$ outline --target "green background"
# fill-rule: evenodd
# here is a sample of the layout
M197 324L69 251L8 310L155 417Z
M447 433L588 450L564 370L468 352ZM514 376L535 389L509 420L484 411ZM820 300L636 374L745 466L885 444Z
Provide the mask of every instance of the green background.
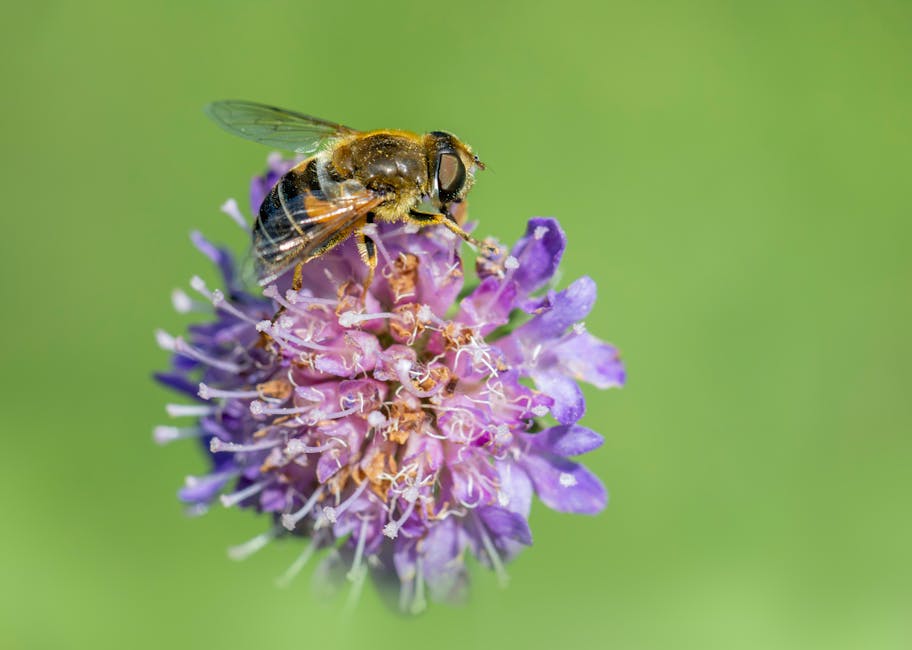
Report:
M0 35L2 170L2 452L0 456L0 648L486 648L912 648L912 473L910 469L910 171L912 164L912 7L906 2L412 2L172 3L31 2L5 5ZM436 606L414 621L388 613L369 589L353 617L339 616L340 601L313 598L308 570L286 591L272 584L299 549L278 543L240 564L226 558L225 548L261 532L265 523L250 514L218 509L202 519L186 519L173 494L185 476L205 467L191 442L155 447L149 435L171 397L148 379L168 362L151 335L157 326L178 333L188 320L171 312L169 292L208 267L186 238L194 227L240 250L247 237L217 211L229 195L244 202L249 177L262 169L267 150L227 135L206 121L200 107L214 99L235 97L275 103L365 128L450 129L472 144L489 166L472 193L472 212L484 233L515 240L529 215L557 215L570 235L563 282L588 273L598 281L601 297L587 327L621 347L629 369L629 386L606 394L592 390L584 423L605 433L607 443L587 460L613 493L608 510L592 519L533 509L535 544L510 567L511 586L501 591L492 575L476 570L471 600L465 607Z

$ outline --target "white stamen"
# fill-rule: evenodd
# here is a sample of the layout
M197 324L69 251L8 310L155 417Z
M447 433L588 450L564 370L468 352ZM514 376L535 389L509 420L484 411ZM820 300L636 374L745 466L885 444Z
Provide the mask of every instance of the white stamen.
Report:
M416 385L411 376L412 362L407 359L399 359L394 366L397 377L400 383L408 392L417 397L422 398L430 397L440 391L443 387L443 383L437 383L431 390L423 391Z
M282 440L269 440L247 445L221 441L218 437L213 437L210 442L210 450L212 453L229 452L247 452L258 451L271 448L280 445Z
M171 417L202 417L216 413L216 407L209 405L167 404L165 408L167 413Z
M295 335L286 329L267 320L262 320L255 325L257 331L263 332L268 334L285 347L291 349L295 352L302 352L286 344L291 343L311 350L322 351L331 351L333 348L315 343ZM286 323L294 324L288 320L279 319Z
M218 398L230 399L234 398L241 399L245 399L254 398L259 396L259 392L255 390L243 391L233 391L214 388L200 382L198 394L200 398L207 400Z
M534 239L540 240L549 232L549 228L545 226L539 226L534 229L533 235Z
M237 364L212 357L187 343L182 338L178 337L174 339L174 350L178 353L202 363L225 371L234 374L240 373L242 367Z
M494 436L494 442L499 445L508 445L513 440L513 436L507 424L501 424L496 427L496 432Z
M483 502L483 495L480 489L474 502L468 502L461 498L456 499L462 506L469 509L477 508ZM475 487L474 483L475 479L475 475L471 472L468 476L466 491L466 496L469 497L475 492ZM461 453L464 448L463 446L458 453L461 461Z
M559 482L561 486L566 487L572 487L577 485L577 479L573 474L562 472L559 476Z
M348 328L354 325L356 321L355 319L357 315L354 311L346 311L339 315L338 323L343 327Z
M369 413L367 417L367 422L371 428L378 428L385 427L388 423L387 419L382 412L375 410Z
M379 253L379 255L384 264L389 267L393 266L394 262L389 252L383 242L383 237L379 236L375 236L373 239L375 245Z
M296 292L292 290L288 290L285 295L287 302L291 305L309 305L314 304L318 305L335 306L337 305L337 301L305 295L303 292Z
M156 443L162 445L180 439L199 437L204 434L203 430L198 427L185 427L163 426L156 426L153 431L153 437Z
M586 332L586 326L584 322L580 322L572 325L572 332L577 335L580 335Z
M185 507L184 510L185 515L189 517L200 517L208 513L209 509L209 504L205 503L193 503L195 504L190 504Z
M211 302L216 308L230 314L243 321L252 324L256 324L256 322L253 318L241 311L225 298L224 293L218 289L214 289L211 294Z
M165 351L174 352L176 347L176 338L165 331L158 328L155 332L156 341L159 347Z
M422 304L419 308L417 313L417 317L420 322L425 323L429 323L435 320L435 316L432 311L430 307L426 304Z
M403 491L402 496L408 503L415 503L420 495L418 485L411 485Z
M402 319L398 314L388 312L370 313L359 313L352 311L347 311L339 314L339 323L342 327L349 328L356 324L366 321L381 319Z
M360 576L363 570L362 563L363 553L366 542L367 535L368 519L362 521L357 543L353 563L351 568L347 575L348 580L355 582Z
M480 534L484 546L498 580L499 586L503 588L507 586L509 582L509 577L499 556L482 523L476 516L475 521L476 527Z
M283 526L287 529L293 531L299 521L305 517L312 509L322 494L323 488L321 485L313 494L303 506L297 511L291 514L287 513L282 515L281 520Z
M314 536L305 549L283 574L276 580L277 586L284 587L288 586L291 582L304 567L317 549L318 541L318 537Z
M211 301L212 299L212 295L210 291L209 291L205 282L200 276L193 276L189 283L192 289L193 289Z
M314 424L323 420L331 420L344 418L360 411L360 406L356 406L349 409L327 413L317 410L311 410L311 416ZM302 418L298 418L299 422Z
M320 391L310 386L295 386L295 395L301 399L312 402L319 403L323 402L325 399L325 395ZM294 382L293 376L289 374L290 381Z
M391 539L395 539L397 536L400 528L411 515L414 509L417 498L417 493L415 500L410 501L408 506L402 515L398 520L389 522L384 526L383 533L386 536Z
M254 483L243 489L234 493L225 495L220 495L220 501L224 507L231 507L263 490L271 479L266 480Z
M490 348L486 344L480 343L472 334L467 344L460 346L456 353L454 364L458 364L460 356L464 352L470 355L474 363L483 365L495 377L500 376L493 362L490 352Z
M363 567L355 577L353 585L349 593L343 608L343 617L350 617L358 603L368 574L366 567ZM372 558L368 558L369 563Z
M415 571L407 571L400 574L399 610L403 612L409 611L409 606L413 598L412 593L414 589Z
M300 415L308 413L312 413L314 421L321 419L333 419L329 416L324 416L316 410L314 406L310 405L297 407L272 407L264 402L257 400L253 400L250 405L250 411L254 416L267 415Z
M250 231L250 227L246 219L241 212L235 199L230 198L220 206L220 210L229 217L239 226L244 230L248 232Z
M425 594L423 575L423 564L420 554L416 559L415 595L410 608L411 614L418 614L422 612L426 609L427 605Z
M330 506L323 508L321 513L326 520L330 523L335 523L340 515L344 513L351 504L362 494L369 484L369 481L365 480L361 484L348 498L339 505L334 507Z
M549 410L547 406L541 405L537 405L531 409L532 414L538 417L542 417L548 414Z
M194 476L190 475L185 477L185 486L188 488L195 488L202 485L226 481L236 477L240 475L240 469L232 469L216 473L202 476Z
M172 304L174 308L178 313L183 314L189 313L195 309L196 305L192 299L181 289L174 289L171 294Z
M239 561L245 559L254 553L265 547L276 535L278 531L275 529L270 529L241 544L227 548L227 555L233 560Z
M519 267L519 261L515 257L511 255L506 258L504 262L504 268L508 270L513 270Z

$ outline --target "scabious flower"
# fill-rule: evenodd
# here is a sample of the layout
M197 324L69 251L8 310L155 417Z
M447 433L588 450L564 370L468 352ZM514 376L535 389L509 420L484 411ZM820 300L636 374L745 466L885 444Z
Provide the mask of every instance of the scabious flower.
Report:
M596 283L584 276L558 292L551 285L567 240L556 219L533 218L513 249L477 259L477 281L466 287L459 239L443 228L416 229L406 224L377 224L378 272L367 296L362 295L366 269L351 240L303 267L303 289L292 290L286 277L258 292L248 292L239 280L231 254L194 233L193 242L220 270L223 288L215 290L196 277L190 284L205 302L176 291L173 302L179 311L210 309L208 321L190 327L186 338L158 332L159 345L173 353L172 370L157 376L162 383L194 399L196 403L168 405L169 415L191 419L190 427L157 427L159 442L190 437L201 439L212 463L209 474L188 478L178 497L200 513L213 502L263 512L272 522L266 532L228 551L243 558L278 537L306 539L302 553L282 579L288 581L319 549L329 549L316 575L329 580L347 576L356 595L368 575L394 595L402 611L420 612L428 600L458 600L467 589L466 554L470 553L506 581L505 563L533 541L528 522L533 493L553 510L594 515L604 508L608 497L599 479L571 458L596 449L604 439L578 423L586 408L579 380L604 388L622 386L625 372L615 348L586 332L583 322L595 302ZM291 163L274 157L268 174L251 183L252 209ZM228 202L223 209L244 223L235 203Z

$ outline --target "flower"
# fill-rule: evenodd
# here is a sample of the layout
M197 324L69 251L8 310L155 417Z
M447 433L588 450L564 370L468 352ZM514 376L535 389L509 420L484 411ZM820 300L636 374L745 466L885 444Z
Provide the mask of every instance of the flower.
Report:
M361 294L367 270L351 240L303 267L303 289L295 291L284 277L257 295L243 289L230 254L194 233L193 243L220 269L224 289L211 289L197 277L190 284L205 302L176 291L173 303L182 312L212 307L209 321L191 326L185 338L158 332L158 344L173 353L172 369L156 378L195 402L168 405L169 415L192 420L191 427L157 427L159 442L192 436L201 440L212 462L208 475L188 478L178 497L199 513L218 498L225 507L249 508L268 515L272 527L229 553L242 558L279 537L308 539L302 554L283 578L288 581L318 549L329 549L317 574L330 579L347 576L356 595L368 574L380 585L391 585L400 609L416 613L428 600L458 600L468 587L464 558L468 552L506 581L505 564L533 540L528 522L533 493L553 510L594 515L606 506L607 494L599 479L571 458L596 449L604 439L578 422L586 408L579 380L604 388L623 385L625 371L615 349L586 332L583 322L596 300L595 282L584 276L558 292L550 286L567 242L556 219L533 218L516 246L476 261L477 284L466 289L459 240L443 227L418 229L406 224L373 224L380 259L376 278L366 296ZM253 180L251 198L254 206L291 163L273 158L268 176ZM223 208L243 223L235 203Z

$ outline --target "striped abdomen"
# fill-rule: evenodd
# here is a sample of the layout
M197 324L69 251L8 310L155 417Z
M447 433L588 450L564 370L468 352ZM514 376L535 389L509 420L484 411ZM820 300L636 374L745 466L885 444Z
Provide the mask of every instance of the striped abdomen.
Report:
M293 237L304 235L307 227L300 223L303 219L295 217L294 213L299 209L304 197L310 194L319 199L324 199L317 171L317 159L313 157L298 164L282 177L266 196L260 208L253 230L254 251L259 255L261 250L266 253L269 247L274 247Z
M267 276L275 276L297 262L303 262L318 256L342 241L366 218L367 214L384 200L381 196L352 181L338 182L321 171L322 158L314 157L300 163L279 180L263 201L252 234L254 255L258 264L262 281Z

